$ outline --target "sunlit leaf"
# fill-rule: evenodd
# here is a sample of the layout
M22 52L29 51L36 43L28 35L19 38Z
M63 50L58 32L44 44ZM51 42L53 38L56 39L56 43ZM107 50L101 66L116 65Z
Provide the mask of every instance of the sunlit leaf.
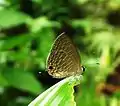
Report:
M27 106L31 106L52 106L56 105L54 106L76 106L76 104L74 100L74 94L73 96L74 91L73 87L81 82L80 81L80 80L82 76L77 76L73 77L74 76L67 78L59 82L48 89L40 95Z
M8 85L9 85L7 81L2 74L1 72L0 74L0 86L4 87Z
M26 44L33 39L32 38L28 33L28 35L24 34L20 36L11 37L10 39L2 40L1 48L0 49L4 50L9 49L11 49L16 46L21 46Z
M26 22L31 18L29 17L23 13L22 13L18 11L16 11L12 9L4 9L0 10L0 28L7 28L21 24Z
M24 71L21 69L8 69L3 71L5 72L3 74L7 81L9 85L10 85L16 88L27 91L32 93L37 94L41 92L42 88L40 84L33 75L34 74L32 74L29 72Z

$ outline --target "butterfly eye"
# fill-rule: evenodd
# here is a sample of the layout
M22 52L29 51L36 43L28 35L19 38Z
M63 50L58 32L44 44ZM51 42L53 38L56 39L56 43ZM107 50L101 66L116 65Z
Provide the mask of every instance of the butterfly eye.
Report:
M86 67L82 66L82 71L85 72L85 68Z

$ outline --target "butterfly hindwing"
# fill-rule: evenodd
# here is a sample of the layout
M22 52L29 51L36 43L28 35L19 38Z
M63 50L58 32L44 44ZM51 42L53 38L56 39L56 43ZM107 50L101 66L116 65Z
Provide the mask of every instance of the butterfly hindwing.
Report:
M52 48L48 57L47 63L47 67L48 73L52 76L56 78L62 78L66 77L80 73L81 73L80 64L80 58L75 46L74 46L72 41L71 40L67 35L63 34L62 34L58 36L54 43L53 42Z

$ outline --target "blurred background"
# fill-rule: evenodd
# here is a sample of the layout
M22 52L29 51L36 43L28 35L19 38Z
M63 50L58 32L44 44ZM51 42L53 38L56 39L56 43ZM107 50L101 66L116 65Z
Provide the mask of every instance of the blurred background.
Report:
M92 105L101 106L120 106L120 0L0 0L0 106L26 106L35 98L41 93L59 81L61 79L54 79L45 72L46 59L50 50L51 45L56 37L63 32L64 32L73 39L74 42L80 52L81 64L86 67L86 71L83 75L84 79L80 85L75 88L75 100L78 106L94 106Z

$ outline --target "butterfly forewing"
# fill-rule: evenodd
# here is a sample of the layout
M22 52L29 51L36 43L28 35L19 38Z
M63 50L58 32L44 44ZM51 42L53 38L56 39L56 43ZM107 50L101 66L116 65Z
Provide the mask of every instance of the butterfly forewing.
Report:
M64 34L60 34L62 35L59 35L55 41L52 46L52 48L48 57L47 62L47 67L48 73L52 76L56 78L62 78L78 74L82 73L81 72L80 60L79 55L74 45L73 44L73 43L70 38L66 35Z

